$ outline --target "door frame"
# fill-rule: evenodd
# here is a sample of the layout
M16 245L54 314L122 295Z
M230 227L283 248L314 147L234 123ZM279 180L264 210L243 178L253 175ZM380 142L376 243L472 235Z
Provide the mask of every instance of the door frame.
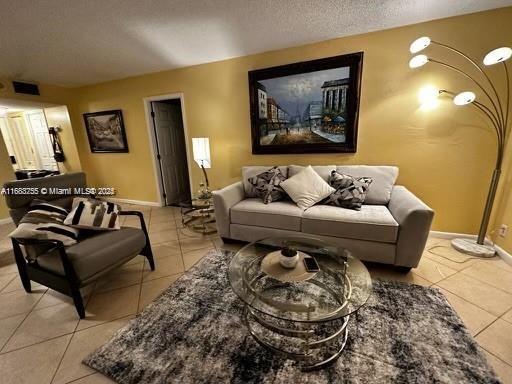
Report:
M182 121L184 132L188 173L191 194L193 190L191 163L190 148L188 130L186 119L184 97L184 93L173 93L171 94L145 97L143 100L146 122L150 144L150 150L153 166L154 175L157 186L158 200L159 206L165 206L165 201L163 198L163 187L160 168L160 163L156 156L157 148L154 123L151 114L151 102L168 100L171 99L179 99L181 108L182 117Z

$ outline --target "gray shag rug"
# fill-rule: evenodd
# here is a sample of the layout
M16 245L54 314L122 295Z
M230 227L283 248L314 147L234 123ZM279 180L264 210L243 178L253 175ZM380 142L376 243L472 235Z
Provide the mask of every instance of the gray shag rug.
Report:
M321 370L306 373L301 371L296 363L269 352L254 341L241 321L242 303L231 290L227 277L227 266L233 254L225 251L210 251L202 261L170 287L138 316L117 332L111 340L86 358L83 363L120 383L376 383L499 383L497 377L463 324L439 290L419 286L392 282L374 281L373 293L367 304L352 317L349 326L349 337L345 350L335 363Z

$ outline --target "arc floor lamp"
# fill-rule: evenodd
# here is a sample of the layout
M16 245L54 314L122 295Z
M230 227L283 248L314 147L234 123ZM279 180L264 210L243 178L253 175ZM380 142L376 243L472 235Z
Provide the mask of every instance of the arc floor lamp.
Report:
M481 95L483 100L477 100L476 94L470 90L456 93L445 89L423 92L423 99L428 104L432 104L437 97L444 95L452 98L455 105L460 106L471 105L480 111L489 121L496 134L497 140L497 155L495 168L492 177L477 239L473 240L460 238L452 240L452 247L464 253L482 257L492 257L495 253L495 247L485 244L485 239L500 177L504 153L507 140L510 133L510 79L506 62L512 55L512 49L508 47L503 47L492 50L483 58L483 66L464 53L448 45L434 41L425 36L417 39L410 45L410 52L417 55L412 57L409 63L410 68L419 68L428 63L439 65L468 79ZM432 45L439 46L462 57L471 64L478 78L474 74L470 74L451 64L418 53ZM500 94L495 84L486 72L485 67L499 64L503 66L503 84L505 88Z

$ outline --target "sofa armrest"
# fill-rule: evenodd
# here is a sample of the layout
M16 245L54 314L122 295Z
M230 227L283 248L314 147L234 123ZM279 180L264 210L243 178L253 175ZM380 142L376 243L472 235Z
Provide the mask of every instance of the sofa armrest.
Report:
M221 237L230 238L230 210L234 205L243 200L245 197L242 181L230 185L220 190L213 191L213 201L218 232Z
M434 211L411 192L402 186L394 186L392 192L388 208L392 215L399 224L399 229L396 252L395 265L407 267L417 267L423 252L429 233L434 214Z

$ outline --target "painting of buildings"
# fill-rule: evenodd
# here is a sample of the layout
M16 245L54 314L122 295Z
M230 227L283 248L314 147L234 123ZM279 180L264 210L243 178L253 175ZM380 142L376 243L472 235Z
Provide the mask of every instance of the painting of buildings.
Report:
M358 105L359 91L360 66L349 63L333 68L259 79L250 79L250 88L256 91L257 105L250 108L258 113L252 113L253 153L321 152L336 151L350 152L355 145L356 122L357 112L353 107ZM301 68L303 71L305 63L301 63Z

